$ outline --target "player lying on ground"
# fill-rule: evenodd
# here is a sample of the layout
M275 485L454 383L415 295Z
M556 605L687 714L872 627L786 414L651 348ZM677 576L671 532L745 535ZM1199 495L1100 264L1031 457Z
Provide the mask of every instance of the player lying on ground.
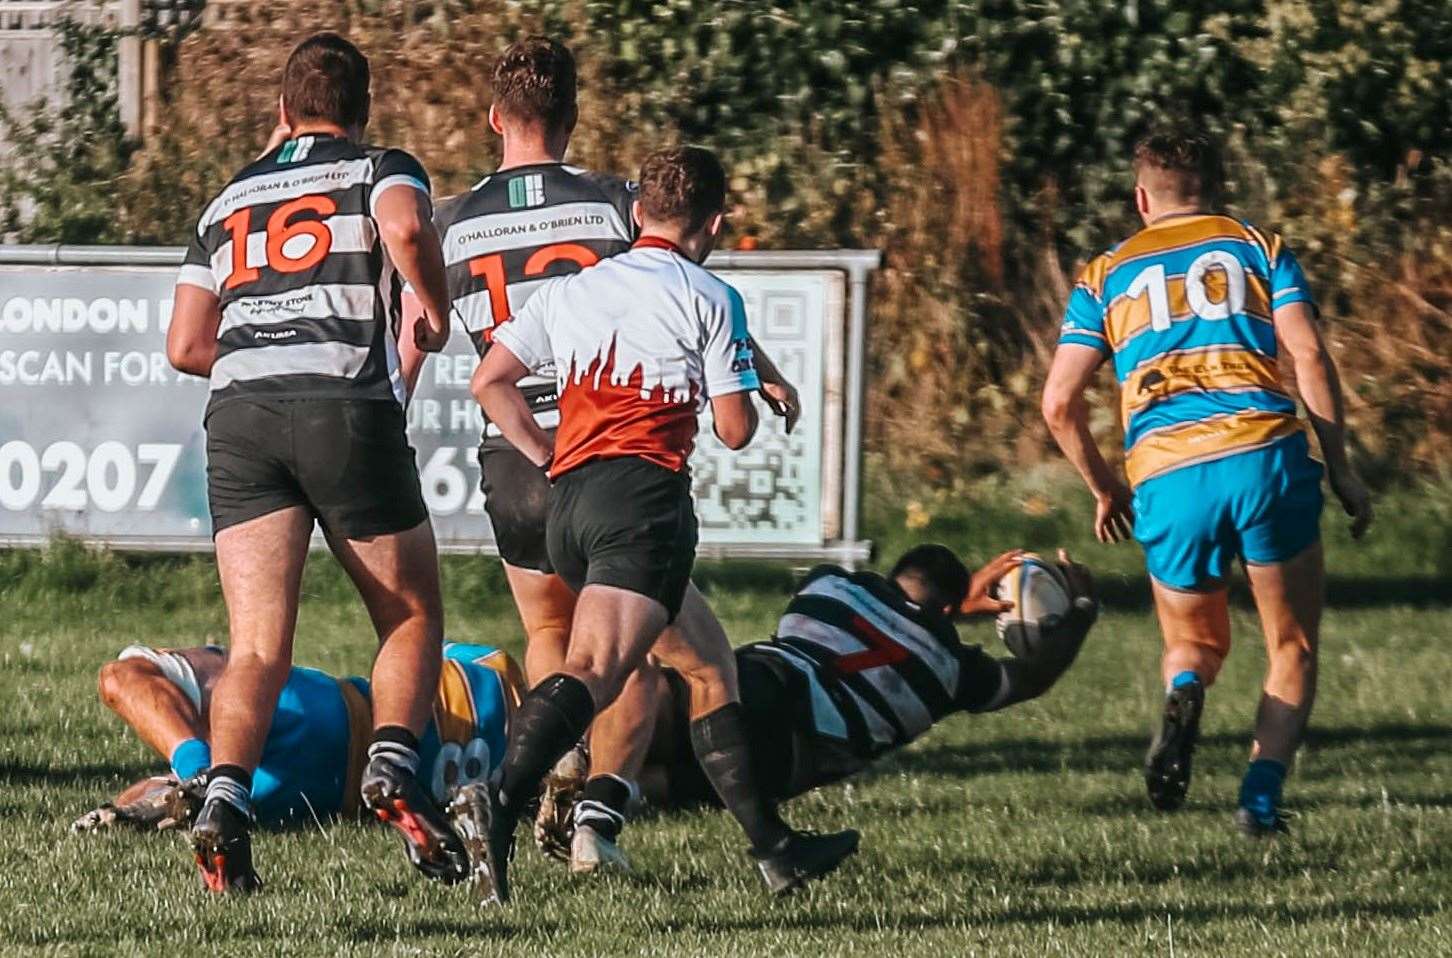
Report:
M91 830L121 823L148 828L187 827L199 809L203 793L200 779L211 763L208 728L213 692L227 662L227 650L213 646L167 650L132 645L100 669L100 699L171 765L169 773L144 778L74 823L75 830ZM259 822L275 824L295 819L316 820L356 813L371 727L372 700L369 681L362 677L337 678L312 668L292 667L269 723L256 722L268 728L250 797ZM438 805L446 806L459 786L486 778L502 759L508 719L525 691L522 676L505 652L484 646L447 643L432 717L420 739L420 779ZM451 882L463 876L451 861L428 856L428 848L416 842L405 842L411 860L424 874Z
M505 437L552 480L547 534L550 563L578 596L565 664L530 690L513 725L498 785L481 796L481 833L471 844L488 860L480 876L498 901L508 899L507 869L516 821L550 770L576 744L596 714L609 706L649 652L681 671L691 688L693 745L718 794L746 832L759 868L772 891L783 891L830 871L856 849L856 832L819 836L797 832L780 819L754 779L729 640L707 605L689 585L698 535L688 466L701 406L710 403L715 433L732 450L749 444L759 422L751 397L759 388L741 294L699 265L713 248L723 223L726 174L710 151L689 147L655 152L645 162L634 212L642 230L632 250L541 286L518 313L495 329L494 344L473 378L473 393ZM552 367L556 372L562 422L553 441L539 426L518 383L526 373Z
M1243 561L1262 623L1269 659L1248 767L1242 782L1235 822L1249 835L1271 834L1284 829L1281 788L1313 706L1325 567L1319 533L1322 466L1311 458L1307 435L1277 362L1284 351L1325 461L1331 487L1352 519L1352 535L1359 538L1373 516L1368 493L1348 461L1338 374L1317 327L1314 301L1296 258L1279 237L1213 210L1220 172L1214 146L1199 132L1165 131L1144 139L1135 149L1135 202L1146 226L1086 265L1072 294L1043 398L1043 412L1061 448L1082 475L1098 503L1096 533L1102 542L1134 536L1143 546L1165 644L1161 670L1167 689L1161 725L1143 769L1150 799L1161 810L1174 810L1185 800L1204 698L1231 646L1226 581L1234 559ZM1111 470L1091 437L1085 391L1103 361L1112 360L1120 386L1129 487Z
M191 830L192 848L204 885L215 893L259 888L251 854L251 782L266 736L256 717L270 714L289 675L302 574L315 524L356 587L380 640L372 672L374 730L362 786L366 803L409 835L428 835L459 862L468 854L416 779L419 743L438 684L443 617L435 543L413 452L407 441L397 349L400 287L405 279L418 291L427 320L412 327L420 350L438 351L449 333L446 281L425 171L408 153L364 145L371 103L367 59L343 38L325 32L296 46L283 70L278 136L265 154L242 169L200 216L178 278L167 356L177 370L211 379L206 415L208 493L219 577L228 610L231 655L216 691L210 722L214 763L208 775L207 802Z
M850 573L830 565L811 570L788 605L772 639L735 650L743 708L757 779L774 802L782 802L856 773L927 732L933 725L958 712L993 712L1037 697L1049 690L1074 661L1098 612L1089 572L1060 552L1060 567L1072 597L1071 611L1018 657L995 659L978 646L962 645L950 618L956 613L991 615L1004 607L991 597L994 585L1019 559L1019 553L1005 553L974 575L943 545L927 544L904 553L887 577L868 572ZM679 674L657 671L659 711L638 732L648 751L639 786L647 803L669 808L716 800L689 740L689 696ZM580 836L611 825L592 814L583 796L570 816L567 801L551 811L553 827L540 830L545 850L562 858L581 845ZM570 789L555 787L554 796L569 797Z
M639 232L631 210L639 191L636 184L621 177L584 170L563 162L578 118L576 62L568 47L545 36L528 36L511 44L492 68L488 128L501 138L501 164L467 192L438 202L434 219L443 242L450 302L481 360L488 353L496 326L522 307L545 280L570 274L628 250ZM526 637L525 673L534 682L559 672L564 662L576 596L549 564L545 530L549 491L548 476L502 436L497 425L486 419L478 455L485 508ZM655 711L641 684L632 678L614 703L592 723L590 757L592 776L586 790L605 810L617 802L620 779L634 777L641 756L635 743L615 733ZM796 391L753 342L762 395L791 429L800 411ZM552 441L560 419L558 387L553 374L528 376L520 382L535 420ZM401 368L411 389L425 359L405 335L400 342ZM405 295L405 328L423 311ZM595 319L586 314L577 320L588 325Z

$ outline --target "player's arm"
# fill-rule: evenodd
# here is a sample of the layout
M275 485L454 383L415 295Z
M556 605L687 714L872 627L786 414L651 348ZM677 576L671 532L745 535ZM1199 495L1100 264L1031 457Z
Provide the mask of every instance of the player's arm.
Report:
M499 428L505 439L537 466L546 469L553 455L553 446L548 436L535 420L527 400L517 384L541 361L523 362L516 350L529 354L521 336L505 336L506 326L512 335L524 328L520 320L513 320L497 328L500 334L477 368L471 382L471 391L490 421Z
M1133 516L1130 490L1110 467L1095 443L1089 427L1089 412L1085 393L1105 356L1097 349L1075 343L1063 343L1056 350L1042 396L1042 414L1059 447L1081 475L1096 501L1095 533L1100 542L1118 542L1129 538L1132 532Z
M178 283L175 292L172 316L167 333L167 354L170 364L180 372L205 378L210 376L217 354L217 338L221 320L218 295L208 289L184 281Z
M1043 635L1032 657L1008 657L997 660L1000 676L997 689L989 696L967 682L960 689L960 704L967 710L977 712L995 711L1039 697L1049 690L1072 665L1098 615L1098 604L1094 592L1092 576L1085 567L1074 562L1061 550L1059 567L1066 579L1072 599L1070 610L1056 626ZM987 658L980 649L969 651Z
M170 364L180 372L208 378L217 355L217 340L221 319L219 300L219 281L211 267L211 251L206 244L207 230L199 226L193 233L177 278L170 321L167 331L167 354Z
M393 151L385 161L389 165L380 169L382 176L370 198L373 217L378 224L380 239L395 267L412 288L419 304L422 321L413 323L413 341L419 351L438 352L446 345L449 333L449 302L441 240L434 225L432 206L422 169L406 155Z
M417 339L419 334L416 328L419 324L427 324L425 313L419 298L410 285L404 291L401 298L402 323L398 340L400 371L409 400L414 395L424 362L429 354L419 347Z
M783 419L786 433L791 433L800 417L801 411L800 397L796 388L785 376L752 335L747 338L752 352L758 377L761 383L760 394L774 414Z
M715 435L731 450L741 449L751 441L760 423L750 395L763 387L757 368L754 342L748 330L744 301L737 290L728 286L724 300L714 299L705 321L706 338L702 356L706 395L710 397Z
M734 451L744 448L752 439L759 424L759 417L751 399L751 392L739 391L725 395L711 397L714 432L722 443Z
M1292 360L1297 387L1322 450L1331 487L1352 520L1351 535L1358 539L1365 531L1374 516L1369 492L1347 457L1343 394L1337 369L1320 332L1310 302L1299 301L1277 307L1273 314L1277 337Z

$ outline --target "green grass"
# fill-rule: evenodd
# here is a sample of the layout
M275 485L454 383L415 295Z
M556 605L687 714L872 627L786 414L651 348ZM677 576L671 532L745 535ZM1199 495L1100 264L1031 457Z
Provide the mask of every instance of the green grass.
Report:
M1083 498L1047 481L1024 492L982 485L919 503L933 517L924 530L904 529L905 503L873 498L874 535L890 549L917 538L944 538L977 559L1020 542L1043 550L1064 541L1103 572L1106 611L1075 669L1045 699L995 716L957 717L861 779L804 798L788 808L794 822L820 828L861 827L863 851L837 875L787 902L766 901L746 864L736 829L718 813L667 814L631 826L627 841L637 869L632 877L581 882L522 847L515 871L517 902L507 910L479 910L463 891L429 885L409 871L389 831L351 823L261 834L257 853L269 890L250 900L211 901L200 892L177 836L69 836L73 816L158 763L101 708L94 694L95 669L125 643L189 644L226 635L211 563L195 559L121 559L62 545L43 553L0 553L0 837L0 947L88 954L220 951L236 954L876 954L1445 954L1452 923L1452 713L1446 691L1452 664L1452 492L1429 487L1383 501L1381 528L1360 548L1345 543L1337 517L1326 519L1333 576L1315 728L1288 790L1296 832L1279 843L1247 843L1227 828L1263 662L1253 614L1240 595L1235 608L1236 649L1211 697L1190 805L1166 817L1148 810L1137 771L1155 708L1157 639L1134 549L1085 543ZM308 569L298 660L346 673L365 669L372 641L362 611L329 560L318 558ZM521 636L495 563L477 558L446 563L450 634L518 649ZM699 577L738 642L767 635L791 583L790 569L755 565L706 566Z

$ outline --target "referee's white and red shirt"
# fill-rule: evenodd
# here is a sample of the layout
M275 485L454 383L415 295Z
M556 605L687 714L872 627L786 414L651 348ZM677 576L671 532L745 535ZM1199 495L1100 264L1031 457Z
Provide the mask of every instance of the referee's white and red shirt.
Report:
M630 250L580 272L544 283L515 315L494 330L493 342L507 349L533 371L553 366L558 380L561 418L550 475L553 480L593 460L637 457L676 471L684 470L695 440L698 413L709 398L759 389L741 294L666 241L647 235Z

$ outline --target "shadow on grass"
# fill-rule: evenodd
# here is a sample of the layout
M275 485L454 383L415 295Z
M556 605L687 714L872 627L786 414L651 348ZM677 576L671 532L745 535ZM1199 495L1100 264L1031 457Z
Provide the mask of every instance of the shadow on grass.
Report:
M1326 587L1327 607L1333 609L1356 609L1404 606L1419 608L1452 608L1452 579L1430 576L1392 577L1342 576L1328 575ZM1104 608L1111 610L1148 610L1152 608L1152 597L1148 577L1142 576L1107 575L1096 582ZM1240 574L1231 581L1230 598L1232 606L1241 609L1254 609L1254 603L1248 586Z
M1198 922L1252 918L1273 920L1277 923L1357 919L1412 919L1442 913L1442 904L1434 902L1353 900L1315 903L1274 903L1235 902L1166 907L1158 903L1125 902L1095 905L1049 903L1012 906L983 916L952 911L927 914L908 912L885 915L874 913L843 913L835 914L766 912L757 918L661 922L655 930L662 933L689 930L710 934L771 930L876 932L927 931L938 929L1053 923L1062 926L1108 923L1140 925L1150 920L1162 922L1167 915L1179 921Z
M1141 735L1109 735L1062 741L1027 738L993 739L959 745L931 745L898 752L862 774L863 779L896 774L965 776L997 772L1120 772L1139 769L1149 738L1148 732ZM1317 762L1297 773L1302 779L1313 780L1328 775L1345 776L1338 763L1354 754L1372 755L1389 771L1404 765L1420 766L1425 759L1445 753L1452 738L1452 724L1384 723L1365 727L1350 726L1312 727L1306 737L1306 746L1317 751ZM1201 735L1199 749L1249 747L1250 729L1244 732Z
M351 927L348 938L356 943L389 942L408 943L434 937L453 937L471 940L513 940L519 936L521 928L503 924L493 925L475 918L464 920L420 919L408 921L365 922ZM531 919L527 930L531 936L550 937L562 931L562 927L556 922Z
M107 788L110 783L129 782L135 781L155 771L154 766L119 763L91 763L58 767L47 764L34 764L13 760L0 761L0 785L11 786L45 785L58 787L101 784Z

